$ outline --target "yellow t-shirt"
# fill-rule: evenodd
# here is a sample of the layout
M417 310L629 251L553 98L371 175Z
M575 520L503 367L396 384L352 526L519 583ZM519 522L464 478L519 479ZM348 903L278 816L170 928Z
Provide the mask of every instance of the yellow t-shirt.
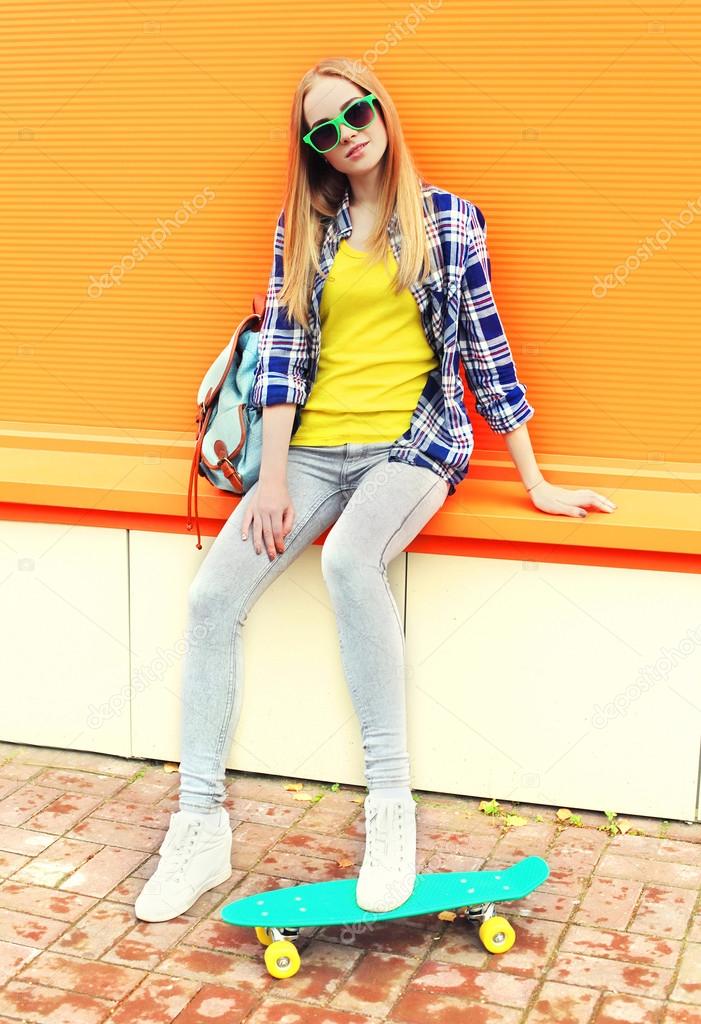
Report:
M300 425L289 445L329 446L350 443L392 442L406 432L430 371L440 364L425 335L418 306L408 287L396 296L390 284L397 265L392 252L388 247L387 267L381 262L368 268L368 254L353 248L343 239L322 291L320 306L321 335L318 373L305 406L301 410Z

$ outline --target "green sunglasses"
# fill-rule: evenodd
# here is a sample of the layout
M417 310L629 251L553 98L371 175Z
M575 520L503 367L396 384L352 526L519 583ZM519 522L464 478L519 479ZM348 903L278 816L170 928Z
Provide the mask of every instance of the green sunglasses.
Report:
M373 101L377 100L377 95L370 93L352 102L338 115L333 119L320 123L303 136L303 141L312 147L317 153L325 153L333 149L340 141L340 124L342 123L353 129L361 129L367 127L375 120L377 112L373 105Z

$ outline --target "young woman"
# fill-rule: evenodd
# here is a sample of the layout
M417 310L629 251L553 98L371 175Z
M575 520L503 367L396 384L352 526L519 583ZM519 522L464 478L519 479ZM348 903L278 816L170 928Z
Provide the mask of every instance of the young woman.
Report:
M172 816L156 870L136 899L135 914L146 921L166 920L185 912L202 893L229 878L232 834L224 801L225 768L242 701L243 669L241 628L255 600L320 534L333 525L321 552L321 568L336 615L343 667L361 729L369 795L365 801L366 847L356 889L359 906L374 911L394 909L410 897L415 883L416 828L406 736L403 625L387 580L387 565L408 546L467 474L474 436L464 405L458 365L463 364L478 410L496 433L503 433L530 500L543 512L585 516L585 505L611 512L614 503L592 490L569 490L547 483L538 469L525 423L535 413L518 378L491 291L485 219L476 205L421 179L414 167L391 96L372 71L344 58L320 62L303 76L293 100L288 192L276 226L274 254L251 404L263 409L263 452L259 481L243 497L213 543L189 591L189 622L215 624L206 645L192 645L184 665L180 809Z

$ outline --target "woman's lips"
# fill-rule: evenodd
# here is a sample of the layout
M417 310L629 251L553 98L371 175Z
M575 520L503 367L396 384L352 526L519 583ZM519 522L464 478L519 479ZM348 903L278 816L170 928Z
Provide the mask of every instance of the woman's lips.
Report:
M358 144L347 154L348 158L353 158L351 157L358 156L364 149L368 144L367 142L362 144Z

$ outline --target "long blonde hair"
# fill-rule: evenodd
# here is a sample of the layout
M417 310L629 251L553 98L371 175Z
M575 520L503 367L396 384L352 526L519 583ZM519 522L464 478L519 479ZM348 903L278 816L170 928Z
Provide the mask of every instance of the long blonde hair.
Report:
M303 100L318 75L339 76L376 95L387 135L387 146L382 158L384 173L381 184L375 228L368 241L369 264L373 265L385 258L388 243L387 230L390 219L396 210L402 242L400 258L393 284L397 294L415 280L422 280L431 269L430 248L425 228L422 189L423 179L417 171L403 134L398 114L390 95L372 70L360 62L345 58L328 58L316 64L304 74L294 94L291 111L287 186L284 204L285 216L284 241L284 283L277 300L287 308L288 315L308 329L312 286L315 272L320 272L320 250L326 227L321 217L334 217L349 185L346 175L327 164L323 157L301 140L309 128L304 115Z

